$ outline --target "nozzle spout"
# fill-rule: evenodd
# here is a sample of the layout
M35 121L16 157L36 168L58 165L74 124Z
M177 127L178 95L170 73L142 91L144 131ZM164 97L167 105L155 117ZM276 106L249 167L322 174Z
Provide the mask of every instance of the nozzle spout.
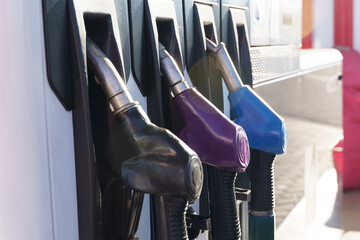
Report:
M160 69L163 75L166 79L168 84L171 89L172 93L176 96L189 88L188 84L187 84L183 75L177 64L173 58L167 51L163 45L159 42L159 49L160 65Z
M216 63L216 67L221 73L227 86L230 93L231 93L244 86L241 79L233 63L224 43L221 42L218 46L213 42L207 38L206 41L206 45L208 53L209 51L210 56L214 58Z
M135 103L128 91L125 83L117 71L115 67L112 63L98 46L88 37L86 38L87 52L87 56L88 62L91 68L96 76L96 81L100 84L104 91L106 95L107 99L110 103L112 112L116 112L133 103Z

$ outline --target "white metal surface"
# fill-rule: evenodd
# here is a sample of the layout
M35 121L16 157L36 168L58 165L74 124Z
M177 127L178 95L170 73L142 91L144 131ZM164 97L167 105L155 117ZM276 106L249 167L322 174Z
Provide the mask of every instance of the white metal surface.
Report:
M297 73L282 77L281 79L275 79L268 82L272 84L260 84L256 86L255 91L276 111L281 115L285 115L341 126L342 122L342 82L337 80L342 74L342 56L336 49L321 49L317 50L301 50L307 54L301 54L301 64L307 63L309 66L301 66L302 70ZM328 59L326 62L324 59Z
M327 48L334 47L334 0L313 0L313 29L312 44L313 48Z
M249 20L250 42L251 46L264 46L271 45L294 44L301 44L302 22L302 0L274 0L270 1L264 0L251 0L249 6Z
M279 46L274 46L254 47L250 48L250 55L252 64L253 80L254 84L256 84L272 79L276 78L296 72L300 70L300 45L283 45Z
M0 239L13 240L25 239L34 240L65 239L78 239L76 191L73 140L72 119L71 112L66 112L49 87L46 71L41 0L32 1L20 0L16 1L8 0L2 0L0 10L0 102L0 148L1 156L0 179Z
M302 0L273 0L271 5L270 26L270 45L291 44L301 44L302 36Z
M250 16L250 43L252 46L256 46L269 45L270 43L270 9L271 5L269 0L251 0L249 8Z
M353 0L353 45L354 49L360 52L360 2L359 0L355 0L354 2Z
M300 67L302 71L306 71L310 70L314 71L315 69L322 68L333 65L342 64L343 57L341 53L336 49L329 48L327 49L305 49L301 50L300 55ZM340 76L342 73L342 69L339 74Z

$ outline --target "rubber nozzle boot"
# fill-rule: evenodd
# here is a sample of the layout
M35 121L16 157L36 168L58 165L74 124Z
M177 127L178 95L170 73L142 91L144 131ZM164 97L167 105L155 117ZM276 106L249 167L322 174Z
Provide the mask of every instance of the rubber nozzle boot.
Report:
M179 137L195 151L200 157L201 161L216 167L227 169L232 171L241 172L245 171L249 163L250 155L248 140L245 132L243 128L235 124L231 121L210 102L195 89L191 88L184 91L173 98L173 102L181 118L183 127L179 133Z
M124 154L110 163L112 169L115 169L117 175L121 175L124 184L131 188L141 192L158 195L168 196L172 196L194 200L198 198L201 192L203 181L203 175L202 164L196 153L170 131L152 124L139 105L135 106L115 116L121 137L127 139Z
M246 132L249 140L250 147L266 152L277 154L283 154L286 150L287 140L286 135L287 132L285 122L271 107L248 86L244 86L229 94L228 98L231 106L231 110L235 117L235 123L242 126Z

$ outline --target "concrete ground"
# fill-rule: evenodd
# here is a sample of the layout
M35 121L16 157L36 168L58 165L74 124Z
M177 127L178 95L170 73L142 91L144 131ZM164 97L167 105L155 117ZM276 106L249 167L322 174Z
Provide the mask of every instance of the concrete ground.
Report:
M342 129L334 126L285 116L288 132L288 141L287 152L283 155L279 155L275 161L274 172L275 170L275 206L277 227L282 223L285 218L296 205L304 196L305 184L305 175L313 174L320 176L327 170L333 168L333 163L331 149L342 135ZM305 159L307 150L312 149L315 145L317 156L317 160L315 161L316 156ZM305 170L306 160L309 167ZM316 179L315 182L307 184L316 184Z
M277 240L285 240L289 239L298 240L306 239L313 240L319 239L336 240L360 240L360 191L343 192L338 188L337 179L337 175L335 169L330 169L324 173L316 185L316 195L314 199L303 198L290 213L277 230Z
M288 239L332 239L336 240L340 239L345 240L349 239L353 240L360 239L360 191L345 192L339 191L336 172L333 166L333 161L331 152L331 148L335 145L342 135L342 129L338 127L296 118L285 116L288 129L288 146L287 153L277 158L275 162L275 184L277 235L277 240Z

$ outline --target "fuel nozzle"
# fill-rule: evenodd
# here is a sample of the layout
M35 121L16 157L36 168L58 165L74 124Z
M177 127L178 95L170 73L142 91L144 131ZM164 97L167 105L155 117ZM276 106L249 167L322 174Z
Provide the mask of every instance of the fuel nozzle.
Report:
M196 90L188 86L182 73L178 67L175 61L162 45L159 42L160 67L162 73L173 93L173 102L184 126L181 130L178 135L184 142L197 152L203 162L217 167L239 172L243 172L247 168L250 158L249 147L247 137L243 128L233 123L209 101Z
M87 56L90 68L92 69L108 100L117 124L116 127L122 138L127 139L124 141L126 146L109 146L114 148L119 147L125 150L113 159L109 160L109 165L116 176L121 177L125 185L135 190L146 193L164 196L170 196L194 200L198 198L201 192L203 180L203 174L201 162L195 152L191 149L182 141L168 130L158 127L151 122L139 104L133 100L123 80L112 63L95 43L91 39L87 38Z
M171 91L175 96L190 88L187 83L183 75L178 66L173 58L167 51L164 46L160 43L159 44L159 52L161 69L162 73L166 78Z
M249 87L244 85L233 63L224 43L217 45L209 39L206 39L207 50L210 56L214 58L216 67L221 73L230 93L228 97L231 106L231 110L235 117L234 122L244 128L248 136L250 147L267 152L277 154L283 154L286 150L286 127L284 119L279 116L266 102Z
M97 82L102 88L110 104L110 108L114 113L115 115L123 110L136 104L132 98L124 82L115 67L98 46L89 38L87 38L87 54L88 62L91 68L96 75L95 78Z
M231 58L226 48L225 44L221 42L218 46L208 38L206 40L206 44L207 50L210 54L210 55L214 57L216 66L216 68L220 70L230 93L231 93L244 86L238 73L235 67L232 62Z
M173 103L179 116L175 121L179 121L182 127L178 134L180 138L199 154L202 161L217 168L208 168L209 192L211 207L212 235L214 239L240 239L240 233L239 220L236 208L236 202L234 188L234 184L237 173L245 171L249 163L250 155L248 140L244 129L240 126L235 124L231 121L210 102L195 89L188 87L184 84L185 80L175 61L165 49L164 47L160 47L160 63L161 71L172 91L173 95ZM185 85L187 88L173 88L181 84ZM225 226L227 231L221 231L221 226Z

